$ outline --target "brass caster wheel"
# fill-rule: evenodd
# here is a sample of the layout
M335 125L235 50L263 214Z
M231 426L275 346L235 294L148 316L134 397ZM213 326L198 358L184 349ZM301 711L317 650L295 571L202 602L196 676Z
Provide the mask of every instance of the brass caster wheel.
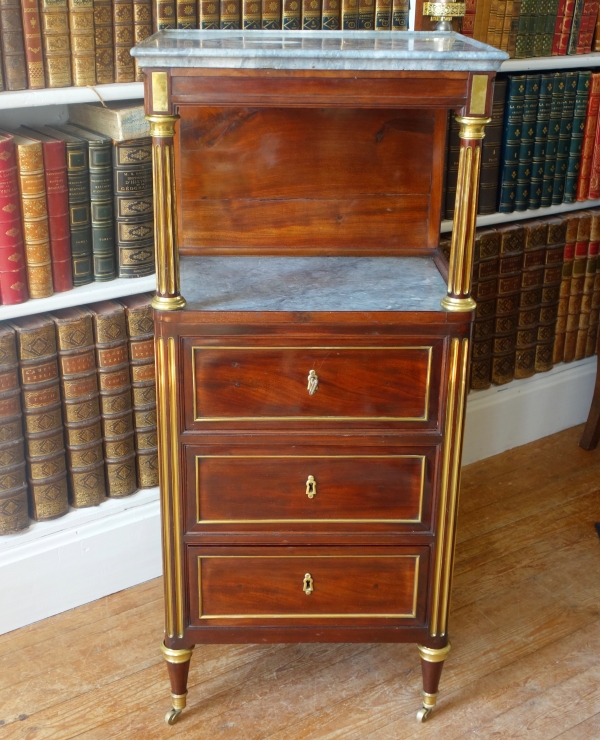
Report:
M419 710L418 711L416 717L418 722L422 723L426 721L433 709L424 707Z
M183 710L171 709L165 716L165 723L170 726L174 725L177 721Z

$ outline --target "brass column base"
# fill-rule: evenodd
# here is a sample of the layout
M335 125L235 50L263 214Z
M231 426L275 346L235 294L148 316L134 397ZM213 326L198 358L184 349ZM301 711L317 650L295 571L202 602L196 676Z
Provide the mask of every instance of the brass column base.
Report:
M469 312L475 310L477 304L473 298L471 297L458 298L446 295L441 301L440 304L443 309L453 312Z
M168 297L154 296L151 302L152 307L158 310L163 310L170 311L183 309L186 304L186 300L181 296Z

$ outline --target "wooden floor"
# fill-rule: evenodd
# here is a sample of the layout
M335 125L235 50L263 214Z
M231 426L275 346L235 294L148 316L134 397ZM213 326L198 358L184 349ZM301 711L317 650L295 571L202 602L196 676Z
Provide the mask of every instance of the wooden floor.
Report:
M162 588L158 579L0 637L0 739L156 740L175 737L179 740L334 740L482 739L579 740L600 739L600 542L593 525L600 517L600 449L588 454L576 446L583 428L577 427L467 467L464 471L451 624L452 649L443 674L438 708L427 723L418 726L414 715L420 704L420 671L416 648L409 645L327 645L211 646L199 648L191 663L188 708L179 723L170 729L162 721L170 705L166 671L158 650L162 629Z

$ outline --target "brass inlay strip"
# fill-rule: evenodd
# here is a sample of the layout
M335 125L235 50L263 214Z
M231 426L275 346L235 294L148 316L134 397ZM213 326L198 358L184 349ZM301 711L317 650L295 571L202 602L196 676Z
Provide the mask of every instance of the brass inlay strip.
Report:
M449 494L450 468L452 452L452 431L454 427L454 415L455 397L458 369L458 360L460 340L452 339L451 345L445 425L439 507L439 514L437 531L432 592L430 634L435 637L439 631L440 608L444 554L447 545L445 541L447 514L447 503Z
M167 73L164 71L154 71L151 73L152 83L152 109L156 112L168 112L168 82Z
M194 417L194 422L253 421L363 421L422 422L428 420L428 413L430 390L433 346L427 346L300 346L279 346L263 347L241 346L225 346L195 345L191 347L192 353L192 374ZM196 351L204 349L215 350L246 350L259 351L282 350L292 351L303 350L376 350L380 351L391 350L422 350L428 352L427 369L423 415L419 417L397 417L383 416L379 417L359 416L256 416L199 417L197 405L196 366Z
M281 523L395 523L401 524L406 523L421 523L425 485L426 455L197 455L195 459L196 487L196 524L258 524ZM354 519L350 518L338 519L319 519L315 518L305 519L233 519L205 520L201 519L200 502L200 483L199 476L200 460L207 459L289 459L293 460L302 459L421 459L421 467L420 492L419 498L418 515L416 519Z
M472 78L470 103L469 112L472 115L485 115L488 81L487 75L474 74Z
M416 618L417 610L418 584L418 577L420 561L420 555L299 555L295 556L287 555L209 555L197 557L198 567L198 585L199 619L209 620L214 619L291 619L304 618L308 619L357 618L369 618L402 619ZM202 580L201 571L203 559L326 559L331 558L344 559L375 558L412 558L415 562L415 573L413 591L412 612L404 614L385 613L321 614L278 614L202 615Z
M171 466L171 487L173 507L173 523L175 558L175 585L177 629L179 638L184 636L184 593L182 551L182 529L180 495L179 456L177 414L177 369L175 353L175 341L174 337L168 337L168 343L169 407Z

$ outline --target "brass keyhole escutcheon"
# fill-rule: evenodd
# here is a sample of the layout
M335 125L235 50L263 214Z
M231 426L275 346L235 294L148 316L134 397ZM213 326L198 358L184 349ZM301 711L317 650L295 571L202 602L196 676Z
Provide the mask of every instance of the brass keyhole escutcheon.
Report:
M314 590L313 579L310 573L306 573L304 577L303 584L303 591L307 594L305 595L310 595Z
M310 500L316 495L317 491L317 484L313 475L309 475L306 484L306 494Z
M310 369L308 376L308 383L307 388L309 395L313 395L318 389L318 377L315 370Z

